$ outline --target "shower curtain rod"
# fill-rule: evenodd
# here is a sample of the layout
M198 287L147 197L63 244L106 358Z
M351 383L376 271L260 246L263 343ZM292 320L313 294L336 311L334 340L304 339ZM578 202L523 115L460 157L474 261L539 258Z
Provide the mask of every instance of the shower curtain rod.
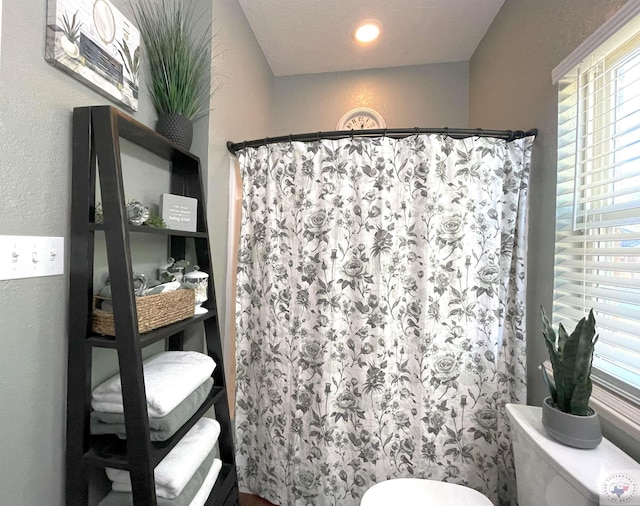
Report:
M416 128L390 129L349 130L333 131L323 131L259 139L235 143L227 141L227 148L233 154L242 149L250 147L257 147L274 143L298 141L303 142L310 142L322 139L338 139L357 136L362 137L373 137L384 136L394 138L402 138L418 134L444 134L454 138L477 137L493 137L510 141L524 137L537 135L537 128L526 131L518 130L514 131L510 130L461 129L457 128Z

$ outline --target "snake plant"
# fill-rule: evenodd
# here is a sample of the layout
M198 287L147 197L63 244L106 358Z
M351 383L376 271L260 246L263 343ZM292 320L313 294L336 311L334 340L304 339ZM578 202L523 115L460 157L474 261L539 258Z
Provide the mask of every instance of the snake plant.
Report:
M589 414L588 404L592 389L592 383L590 378L594 347L598 337L595 333L595 318L591 309L587 318L583 317L576 326L573 332L569 335L561 323L559 327L557 337L542 307L541 312L543 324L543 334L549 354L553 372L553 381L549 378L543 366L542 369L543 376L548 387L553 401L561 411L575 415L584 416Z

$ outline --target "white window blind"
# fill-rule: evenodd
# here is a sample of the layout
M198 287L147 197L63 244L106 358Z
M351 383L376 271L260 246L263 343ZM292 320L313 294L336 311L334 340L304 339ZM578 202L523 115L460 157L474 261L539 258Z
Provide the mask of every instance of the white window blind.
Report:
M594 373L618 391L640 400L640 36L632 35L638 33L638 21L634 20L624 28L559 80L558 161L555 273L553 319L571 331L579 320L593 307L599 336L594 357Z

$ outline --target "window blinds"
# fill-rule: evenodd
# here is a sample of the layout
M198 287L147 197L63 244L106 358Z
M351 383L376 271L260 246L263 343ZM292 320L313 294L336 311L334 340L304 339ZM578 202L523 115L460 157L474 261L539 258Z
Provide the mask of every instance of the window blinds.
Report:
M636 37L592 54L559 81L558 138L558 161L554 303L554 322L563 323L570 332L590 308L594 309L599 337L594 356L594 372L615 387L640 399L640 40Z

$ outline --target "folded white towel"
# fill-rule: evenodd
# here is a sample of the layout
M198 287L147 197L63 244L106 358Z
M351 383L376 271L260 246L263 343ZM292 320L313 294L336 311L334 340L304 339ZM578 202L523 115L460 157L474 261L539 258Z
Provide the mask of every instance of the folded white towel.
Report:
M200 488L188 506L204 506L214 486L222 466L222 461L216 458L213 463Z
M220 426L217 421L209 418L201 418L155 468L154 473L156 494L161 497L173 499L178 496L216 444L220 431ZM106 468L106 474L112 481L112 490L120 492L132 492L130 476L128 471Z
M169 351L162 352L147 359L143 362L143 369L148 413L149 417L161 417L166 415L178 405L211 375L216 366L212 358L201 353L190 351ZM94 389L92 393L92 406L95 411L114 413L123 413L121 377L117 374Z

